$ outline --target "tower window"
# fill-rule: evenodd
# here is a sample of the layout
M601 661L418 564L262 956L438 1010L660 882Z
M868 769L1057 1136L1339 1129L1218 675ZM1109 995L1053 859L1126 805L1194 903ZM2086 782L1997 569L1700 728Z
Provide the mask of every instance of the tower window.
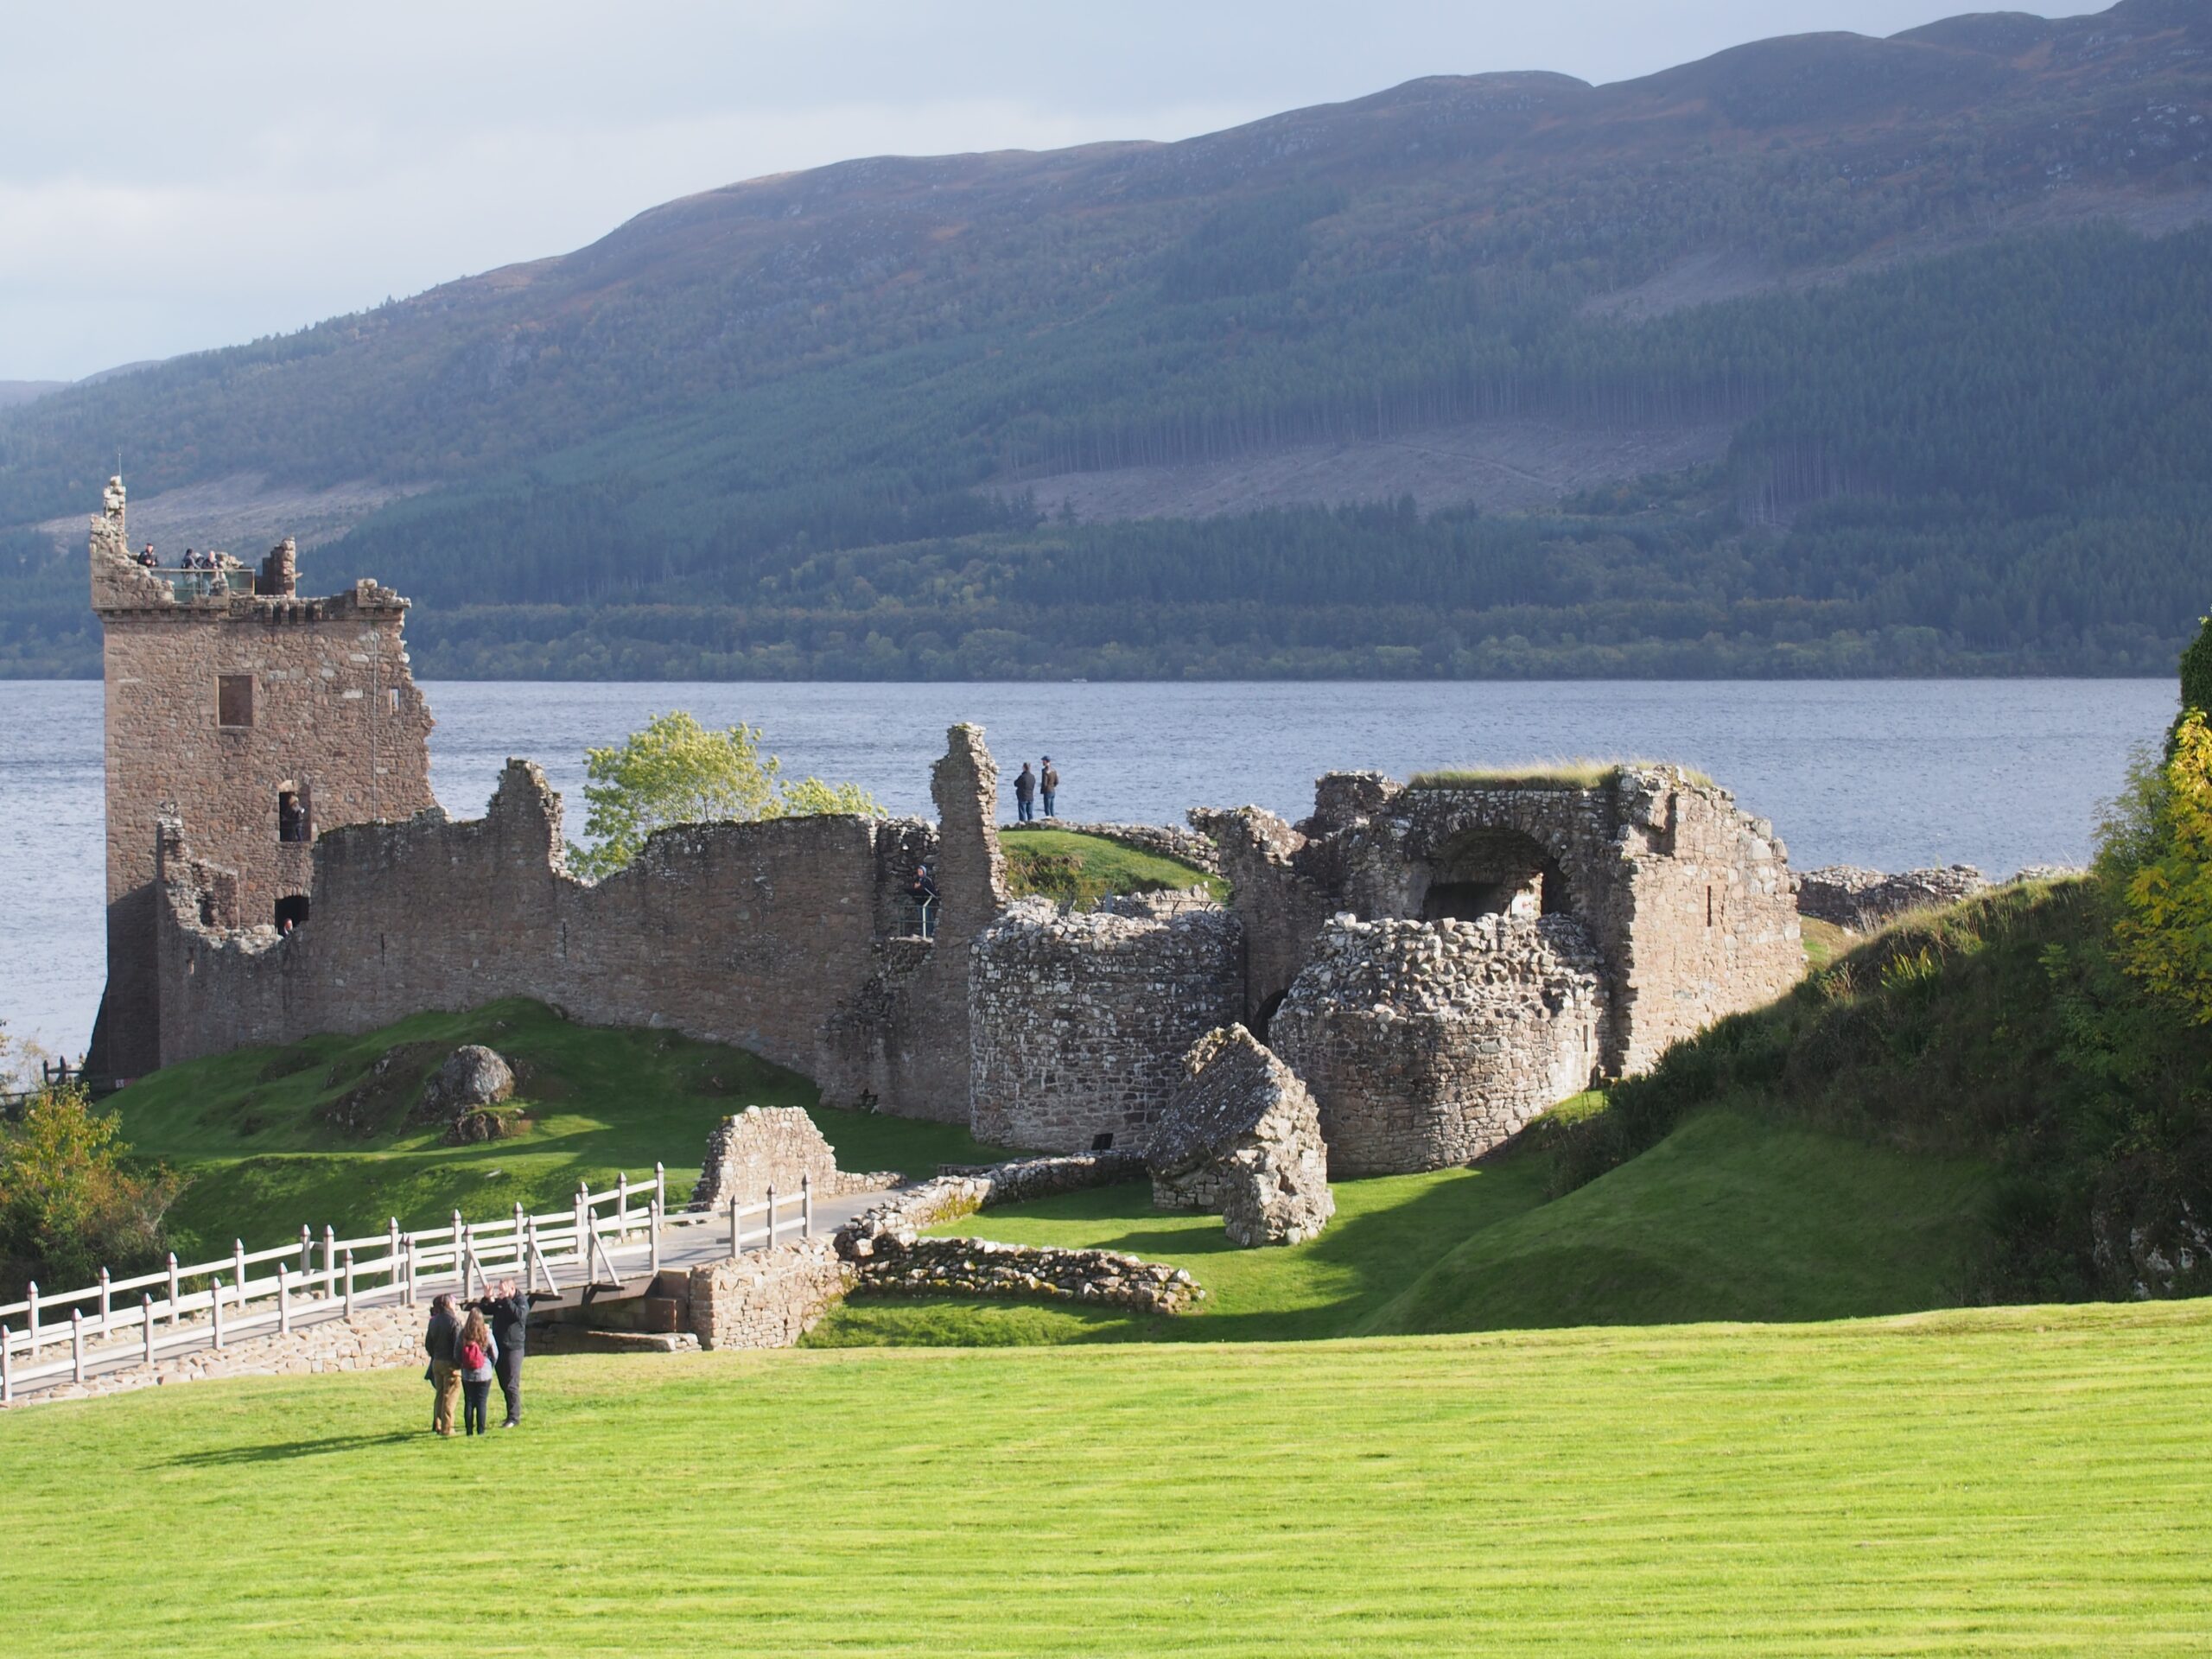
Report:
M310 900L307 895L294 894L278 898L274 907L275 923L279 932L288 935L306 923L309 912Z
M253 677L249 674L218 676L218 722L219 727L228 728L251 728L253 724Z
M277 810L279 841L285 842L309 842L314 838L307 798L304 791L282 788L278 792Z

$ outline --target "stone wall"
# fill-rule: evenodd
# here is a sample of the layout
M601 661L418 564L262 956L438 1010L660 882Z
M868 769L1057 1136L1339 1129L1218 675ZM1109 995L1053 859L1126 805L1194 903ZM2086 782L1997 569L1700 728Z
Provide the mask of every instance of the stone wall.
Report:
M1222 1212L1230 1241L1241 1247L1300 1243L1317 1236L1335 1212L1318 1106L1301 1078L1240 1025L1209 1033L1184 1058L1185 1080L1168 1106L1146 1157L1156 1205L1165 1208Z
M156 961L156 825L166 817L188 826L195 852L229 876L219 917L228 926L276 925L276 900L307 893L312 879L310 843L280 838L279 795L294 796L308 833L354 823L405 819L436 806L428 779L429 708L412 681L401 632L407 601L370 581L328 598L257 593L244 572L231 588L205 577L143 570L130 557L122 486L111 482L104 512L93 518L89 545L93 606L104 626L105 817L110 982L90 1060L96 1073L136 1077L164 1062L156 1043L164 980ZM226 677L250 688L223 723L219 687Z
M1921 868L1892 874L1856 867L1834 865L1803 873L1796 878L1796 904L1801 914L1858 932L1872 932L1910 911L1948 906L1986 890L1993 885L1974 866L1959 864L1942 868Z
M1740 812L1728 792L1673 766L1624 766L1595 785L1535 783L1412 789L1373 772L1333 773L1318 782L1315 814L1294 828L1255 808L1192 813L1192 822L1217 840L1247 936L1247 1011L1260 1030L1313 953L1330 918L1452 919L1492 912L1569 915L1581 922L1596 946L1607 992L1599 1053L1604 1071L1616 1074L1643 1069L1669 1044L1723 1015L1782 995L1802 972L1802 944L1783 847L1767 823Z
M839 1185L834 1152L811 1118L803 1109L751 1107L724 1120L710 1135L700 1178L692 1194L692 1207L715 1211L724 1210L734 1197L744 1205L760 1201L772 1185L783 1196L798 1192L803 1179L824 1197Z
M835 1236L838 1254L849 1260L865 1261L880 1253L907 1247L925 1230L997 1205L1022 1202L1141 1179L1146 1168L1141 1156L1131 1151L1016 1160L992 1166L944 1168L937 1177L899 1191L841 1228Z
M290 1333L235 1338L222 1350L201 1349L92 1376L84 1383L65 1382L18 1395L15 1406L86 1398L194 1381L238 1376L302 1375L424 1365L423 1335L428 1308L361 1309L351 1317L323 1319L296 1327ZM429 1400L427 1388L423 1400L424 1424L428 1424Z
M840 1256L831 1238L819 1237L693 1268L689 1274L688 1314L690 1330L704 1349L791 1347L849 1292L857 1279L857 1268Z
M1585 929L1570 918L1491 916L1471 921L1334 920L1274 1018L1270 1046L1307 1085L1319 1103L1332 1176L1400 1172L1464 1164L1487 1152L1560 1100L1589 1086L1599 1066L1599 1045L1606 993L1599 958Z
M934 838L925 825L838 816L683 826L654 835L631 868L592 885L566 873L559 802L533 764L511 761L483 819L455 822L429 812L404 825L353 825L326 833L313 849L312 920L288 937L206 925L205 862L176 839L162 859L160 1050L165 1064L253 1042L279 1045L319 1031L364 1031L427 1009L463 1009L511 995L541 998L588 1024L665 1027L745 1047L814 1078L830 1105L869 1104L905 1115L963 1121L967 1109L967 939L995 915L995 835L976 806L978 771L989 764L975 728L952 733L950 818ZM945 913L934 942L883 931L912 921L903 892L916 859L936 852Z
M1242 931L1234 918L1216 906L1166 916L1140 902L1086 912L1064 913L1043 899L1019 900L976 938L970 966L970 1132L985 1142L1048 1150L1079 1151L1109 1133L1114 1147L1142 1149L1156 1116L1179 1081L1179 1058L1205 1031L1237 1018L1243 1000Z
M1184 1313L1206 1295L1187 1271L1122 1252L1014 1244L975 1238L931 1238L868 1261L859 1270L855 1288L874 1294L1017 1296L1167 1315Z

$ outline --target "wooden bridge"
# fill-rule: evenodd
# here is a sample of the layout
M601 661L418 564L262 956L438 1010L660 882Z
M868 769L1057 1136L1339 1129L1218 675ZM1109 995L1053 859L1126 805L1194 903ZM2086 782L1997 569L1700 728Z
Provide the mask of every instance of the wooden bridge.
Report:
M464 1300L511 1276L535 1298L610 1300L643 1294L664 1268L683 1268L813 1236L876 1201L875 1193L843 1195L818 1208L811 1183L716 1211L666 1209L664 1168L657 1165L649 1182L620 1177L613 1188L595 1193L582 1184L569 1210L531 1215L518 1202L510 1214L470 1223L456 1210L447 1226L406 1232L394 1217L383 1233L348 1238L302 1226L297 1243L249 1253L237 1242L229 1257L181 1266L172 1253L162 1270L114 1280L104 1268L95 1285L56 1294L29 1286L24 1300L0 1306L0 1406L42 1389L251 1338L281 1334L369 1307L415 1306L448 1291Z

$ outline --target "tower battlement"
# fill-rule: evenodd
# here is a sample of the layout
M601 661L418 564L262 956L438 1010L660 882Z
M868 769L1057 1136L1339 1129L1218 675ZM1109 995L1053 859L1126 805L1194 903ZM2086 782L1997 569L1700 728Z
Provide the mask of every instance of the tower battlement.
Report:
M111 478L89 529L91 605L103 623L109 978L92 1042L92 1068L109 1076L134 1076L157 1065L161 987L155 969L155 906L161 836L182 834L219 880L223 926L285 930L308 922L314 839L324 830L355 822L405 819L436 805L427 779L430 711L412 679L402 632L408 601L372 580L321 598L298 593L296 546L286 540L252 569L219 556L194 569L149 565L130 547L124 484Z

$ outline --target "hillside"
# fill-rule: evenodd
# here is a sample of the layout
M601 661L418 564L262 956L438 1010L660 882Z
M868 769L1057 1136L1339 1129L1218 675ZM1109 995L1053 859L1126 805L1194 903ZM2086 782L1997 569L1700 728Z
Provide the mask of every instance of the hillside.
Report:
M321 539L316 582L374 570L425 602L415 631L425 672L650 676L1902 671L1905 669L2139 671L2178 642L2204 587L2211 232L2212 26L2190 0L2126 0L2094 18L1963 17L1880 41L1837 34L1764 41L1642 80L1596 88L1555 74L1442 77L1178 143L861 162L741 184L652 209L581 251L490 273L302 332L63 389L0 415L0 665L15 673L88 669L73 531L118 445L133 456L134 512L171 540L253 546L282 518ZM1382 501L1432 527L1379 573L1335 507ZM1491 548L1487 512L1527 541L1541 578ZM1313 570L1357 581L1357 602L1313 594Z

